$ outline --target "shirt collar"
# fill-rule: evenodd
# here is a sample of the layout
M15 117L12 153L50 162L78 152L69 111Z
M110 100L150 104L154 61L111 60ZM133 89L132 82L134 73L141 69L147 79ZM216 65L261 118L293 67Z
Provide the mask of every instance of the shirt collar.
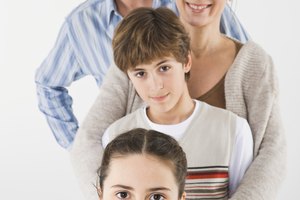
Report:
M117 16L122 18L121 15L120 16L117 10L116 3L115 5L115 0L106 0L107 4L106 3L107 8L106 11L107 9L107 14L106 18L108 26L111 22L113 17L117 17Z
M157 8L163 6L167 6L169 4L174 3L174 5L176 0L153 0L152 6L153 8Z
M116 3L115 5L115 0L106 0L107 15L106 18L108 26L111 22L112 22L114 17L119 17L121 19L123 18L119 13L117 10ZM166 6L170 4L174 4L175 6L175 0L153 0L152 5L153 8L157 8L162 6Z

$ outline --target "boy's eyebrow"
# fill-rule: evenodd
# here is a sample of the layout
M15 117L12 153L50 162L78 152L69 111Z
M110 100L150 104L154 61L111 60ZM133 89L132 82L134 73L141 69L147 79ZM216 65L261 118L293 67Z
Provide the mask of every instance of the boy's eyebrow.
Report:
M166 60L162 60L162 61L156 64L156 66L160 65L168 61L167 58Z
M170 61L167 59L165 60L163 60L157 63L156 66L158 66L164 63ZM141 68L136 67L136 68L129 69L129 71L135 71L144 70Z

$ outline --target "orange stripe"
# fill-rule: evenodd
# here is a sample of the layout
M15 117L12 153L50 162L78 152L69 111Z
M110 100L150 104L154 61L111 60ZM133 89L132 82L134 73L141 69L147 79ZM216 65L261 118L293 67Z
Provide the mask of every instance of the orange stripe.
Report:
M228 184L223 184L223 185L209 186L190 186L186 185L185 189L195 189L200 188L198 189L205 188L223 188L228 186Z
M201 174L199 173L195 174L191 174L187 175L187 177L185 178L190 179L198 179L213 178L226 178L230 177L228 175L228 173L224 172L222 173L212 173L214 174L207 173Z

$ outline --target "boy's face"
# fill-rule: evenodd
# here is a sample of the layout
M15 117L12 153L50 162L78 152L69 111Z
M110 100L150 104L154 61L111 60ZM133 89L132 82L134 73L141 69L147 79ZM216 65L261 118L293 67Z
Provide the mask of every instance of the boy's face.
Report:
M136 68L128 70L128 75L132 82L137 92L142 99L146 102L149 107L149 113L156 113L156 115L163 114L173 113L178 110L180 106L185 106L184 104L185 100L190 98L187 88L185 77L185 73L189 72L191 64L190 61L186 64L183 64L177 61L172 57L168 57L154 61L150 64L143 64L136 66Z
M173 167L169 162L160 160L154 156L142 154L135 154L131 155L115 157L111 161L107 177L103 184L103 191L100 196L100 200L142 199L153 200L175 200L182 199L185 197L178 198L179 189L172 169Z

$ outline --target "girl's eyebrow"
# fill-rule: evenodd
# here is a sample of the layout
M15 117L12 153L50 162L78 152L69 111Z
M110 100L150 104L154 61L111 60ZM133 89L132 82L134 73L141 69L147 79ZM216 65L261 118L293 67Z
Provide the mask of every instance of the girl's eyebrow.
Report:
M172 190L166 187L154 187L156 188L151 188L147 190L151 192L161 190L167 191L171 191Z
M172 190L166 187L154 187L156 188L151 188L147 190L151 192L156 191L160 191L158 190L162 191L161 190L167 191L171 191ZM122 188L128 190L133 190L135 189L129 186L118 184L116 185L111 186L111 188Z
M132 187L124 185L119 184L111 186L111 188L122 188L128 190L134 190Z

